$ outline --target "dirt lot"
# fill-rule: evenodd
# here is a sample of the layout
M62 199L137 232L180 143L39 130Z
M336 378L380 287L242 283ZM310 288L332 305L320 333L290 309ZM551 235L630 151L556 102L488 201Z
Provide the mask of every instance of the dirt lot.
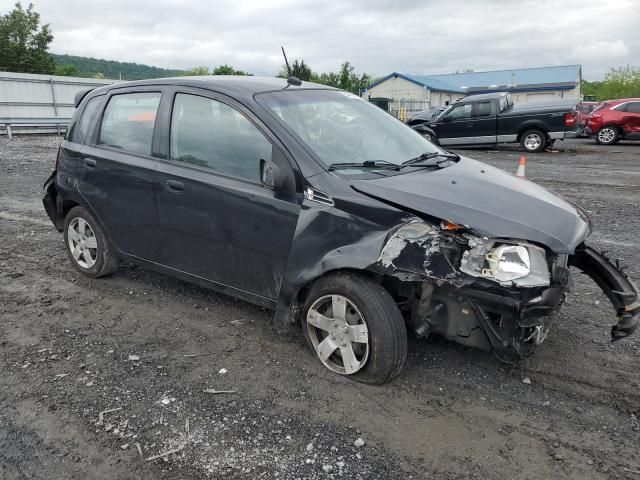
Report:
M399 379L381 388L358 384L327 372L298 339L284 338L273 331L268 311L129 265L107 279L89 280L74 271L65 256L62 238L50 224L40 202L41 185L51 169L58 141L57 137L0 138L0 478L85 479L198 479L202 478L261 479L333 478L366 479L551 479L640 478L640 335L611 345L609 331L614 319L608 302L592 282L575 271L576 286L547 342L530 358L515 366L504 365L490 355L435 339L410 341L409 361ZM590 243L626 260L631 276L640 281L640 143L600 147L586 140L560 144L561 152L529 156L528 177L582 204L591 214L596 229ZM515 148L467 151L468 155L514 172L519 154ZM234 393L207 394L204 389L229 390ZM175 449L179 452L163 458L163 452ZM358 437L366 441L364 446L353 445Z

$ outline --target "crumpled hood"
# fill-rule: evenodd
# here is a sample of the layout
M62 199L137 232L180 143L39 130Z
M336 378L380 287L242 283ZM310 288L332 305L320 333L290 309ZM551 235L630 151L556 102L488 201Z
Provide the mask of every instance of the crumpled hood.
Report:
M557 253L573 253L575 249L590 233L589 219L572 204L534 183L513 176L499 169L462 156L459 161L451 166L438 170L426 169L399 175L370 180L350 180L353 188L372 197L434 217L467 226L483 236L526 240L544 245Z

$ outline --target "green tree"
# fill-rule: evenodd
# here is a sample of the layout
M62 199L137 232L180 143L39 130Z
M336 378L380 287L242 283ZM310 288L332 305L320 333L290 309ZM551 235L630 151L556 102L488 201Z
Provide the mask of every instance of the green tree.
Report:
M582 93L585 95L591 95L595 96L597 100L606 100L622 98L631 98L640 97L640 67L627 65L623 67L611 68L602 81L596 81L590 82L583 79L582 86Z
M311 80L318 83L342 89L358 95L360 95L367 86L374 81L373 77L365 73L359 74L355 72L355 68L348 61L342 63L339 72L333 72L317 74L313 74Z
M183 72L182 71L182 75L190 76L211 75L251 75L251 74L240 70L236 70L233 66L228 65L224 65L220 65L216 67L212 70L205 66L201 66L192 68Z
M65 64L63 65L55 65L54 73L55 75L76 77L80 74L79 70L76 65L70 64Z
M249 76L252 74L239 70L237 70L232 66L224 64L214 68L212 72L213 75L232 75Z
M311 68L307 65L303 59L299 60L298 59L294 59L293 63L290 64L291 70L291 75L298 78L303 81L311 81L313 74ZM282 67L277 77L282 78L287 78L289 75L285 63Z
M181 75L186 76L194 76L211 75L211 73L208 67L204 66L198 66L200 67L195 67L184 71Z
M54 72L55 65L48 53L48 47L53 38L50 28L48 24L40 26L40 15L35 11L32 4L25 10L19 1L12 11L0 17L0 70L29 73L49 74Z

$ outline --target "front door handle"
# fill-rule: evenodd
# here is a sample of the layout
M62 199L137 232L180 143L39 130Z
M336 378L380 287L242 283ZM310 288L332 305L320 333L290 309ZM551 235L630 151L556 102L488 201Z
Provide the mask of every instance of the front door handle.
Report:
M86 158L85 157L84 162L87 167L94 168L96 165L97 164L95 159L90 158Z
M174 193L182 192L184 188L184 183L176 180L167 180L165 183L167 190Z

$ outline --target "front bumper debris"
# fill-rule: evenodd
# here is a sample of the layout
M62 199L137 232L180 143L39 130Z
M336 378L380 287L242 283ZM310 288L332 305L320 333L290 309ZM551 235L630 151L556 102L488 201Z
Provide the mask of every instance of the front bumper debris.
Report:
M615 266L608 260L606 256L583 244L569 258L569 265L576 267L592 278L608 298L615 309L619 322L611 328L612 342L627 337L635 331L640 323L640 295L637 287L622 270L617 261Z

